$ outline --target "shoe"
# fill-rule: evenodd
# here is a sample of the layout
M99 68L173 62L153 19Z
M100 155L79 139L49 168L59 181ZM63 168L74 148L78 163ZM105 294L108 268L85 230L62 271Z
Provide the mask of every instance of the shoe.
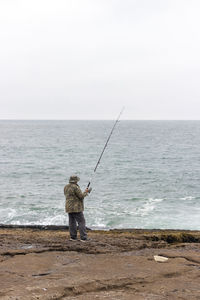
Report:
M73 241L77 241L77 238L71 238L68 240Z
M84 238L79 240L82 242L85 242L90 241L92 240L88 238Z

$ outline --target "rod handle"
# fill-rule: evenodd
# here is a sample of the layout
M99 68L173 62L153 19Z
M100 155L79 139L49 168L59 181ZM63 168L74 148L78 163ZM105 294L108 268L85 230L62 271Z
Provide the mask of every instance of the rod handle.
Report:
M90 181L87 186L88 189L90 185Z

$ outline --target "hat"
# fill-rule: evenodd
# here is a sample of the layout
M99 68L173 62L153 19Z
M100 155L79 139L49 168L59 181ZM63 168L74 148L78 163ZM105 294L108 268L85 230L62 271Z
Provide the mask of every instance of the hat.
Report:
M69 181L69 183L76 183L81 179L77 176L75 175L71 175L73 176L70 176Z

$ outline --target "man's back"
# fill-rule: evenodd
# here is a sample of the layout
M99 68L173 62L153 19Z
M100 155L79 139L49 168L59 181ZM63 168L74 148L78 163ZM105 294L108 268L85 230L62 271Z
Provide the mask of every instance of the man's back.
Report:
M66 203L65 208L66 212L71 213L78 212L82 212L84 209L83 200L86 195L83 193L77 183L68 183L64 188L64 192L66 200Z

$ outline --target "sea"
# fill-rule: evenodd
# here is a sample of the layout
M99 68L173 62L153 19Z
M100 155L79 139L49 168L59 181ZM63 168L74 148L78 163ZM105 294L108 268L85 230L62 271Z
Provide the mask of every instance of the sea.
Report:
M68 225L68 217L65 211L65 198L63 192L64 187L68 182L70 175L77 174L80 178L79 185L83 191L91 179L92 192L84 199L86 224L89 228L96 229L132 228L155 229L181 229L200 230L200 121L129 121L123 120L118 122L106 148L95 174L94 169L115 121L64 121L40 120L34 121L0 120L0 224L29 225Z

